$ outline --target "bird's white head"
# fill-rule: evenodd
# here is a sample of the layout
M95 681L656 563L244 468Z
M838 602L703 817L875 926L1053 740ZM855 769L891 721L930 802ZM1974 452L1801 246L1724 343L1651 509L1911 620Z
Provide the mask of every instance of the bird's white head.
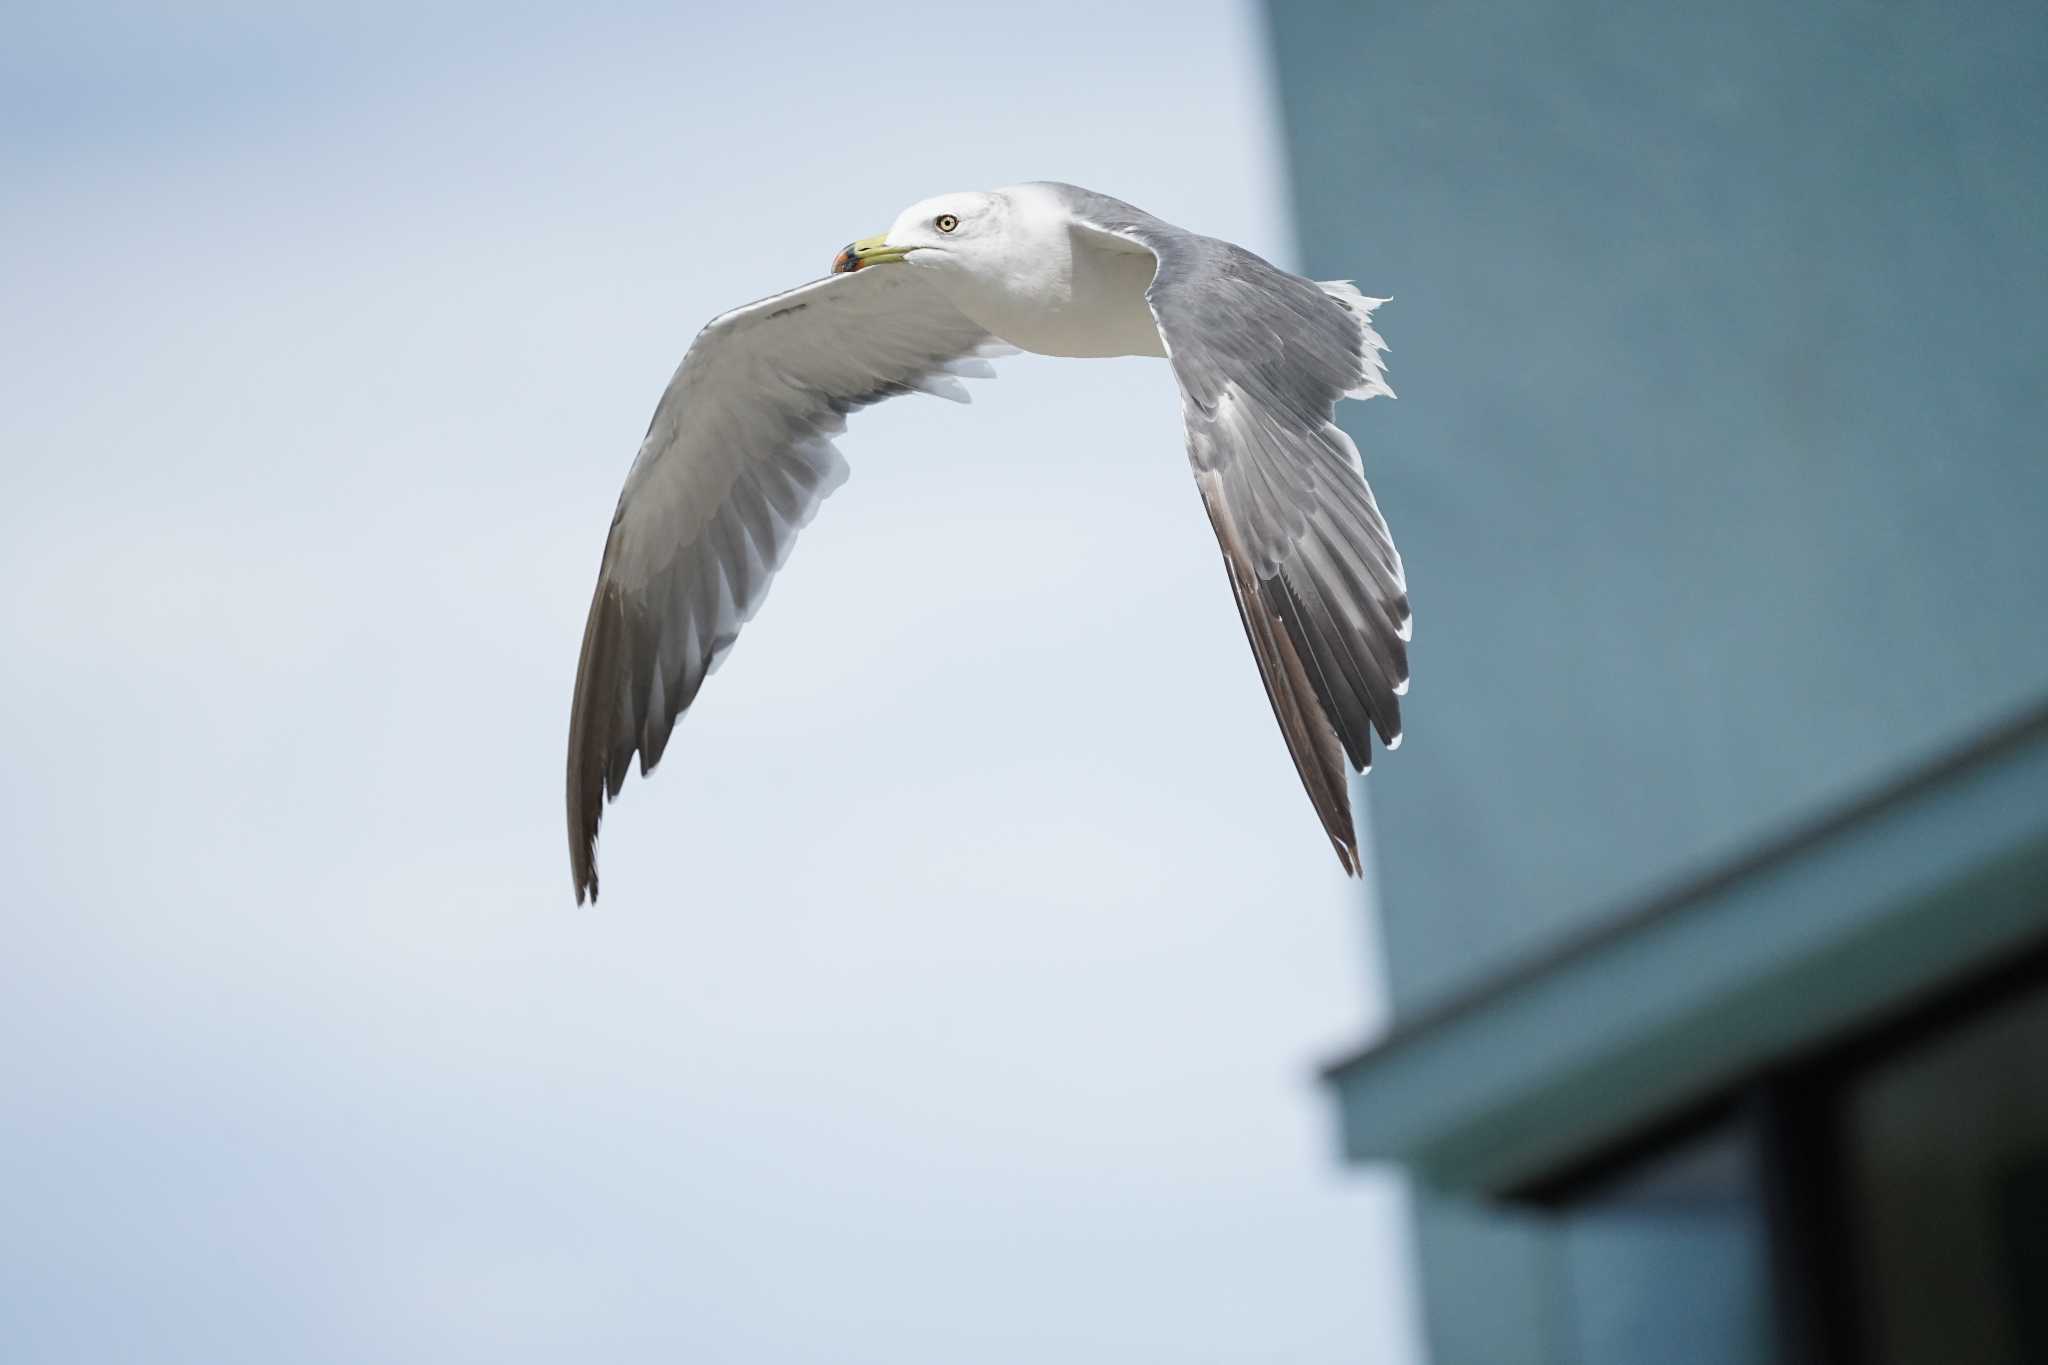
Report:
M998 338L1023 349L1058 355L1164 355L1143 293L1153 274L1153 256L1135 248L1120 254L1113 246L1084 257L1076 248L1073 217L1054 185L1020 184L988 192L948 194L921 201L902 212L887 233L849 244L834 263L835 274L886 264L917 267L956 309Z
M923 200L900 213L888 232L849 244L833 262L834 273L845 273L875 265L898 262L953 272L980 273L1000 266L1014 246L1010 236L1011 202L1000 192L956 192Z

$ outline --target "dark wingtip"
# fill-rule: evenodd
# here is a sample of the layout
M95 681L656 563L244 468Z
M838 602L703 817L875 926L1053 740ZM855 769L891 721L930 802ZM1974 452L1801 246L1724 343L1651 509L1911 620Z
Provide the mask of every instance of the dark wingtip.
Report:
M572 857L572 874L575 888L576 902L580 907L587 902L594 905L598 898L599 880L595 862L594 838L585 847L583 857Z
M596 831L594 821L583 833L580 839L572 832L571 852L572 878L577 904L595 903L598 897L599 880L595 856Z
M616 651L608 646L621 621L616 597L601 569L585 629L573 695L566 772L566 816L573 882L578 905L597 900L598 880L595 850L606 797L608 765L600 731L604 710L616 690Z
M1352 878L1362 878L1362 861L1355 831L1340 832L1335 828L1326 826L1333 848L1346 875ZM1347 802L1346 814L1351 815Z

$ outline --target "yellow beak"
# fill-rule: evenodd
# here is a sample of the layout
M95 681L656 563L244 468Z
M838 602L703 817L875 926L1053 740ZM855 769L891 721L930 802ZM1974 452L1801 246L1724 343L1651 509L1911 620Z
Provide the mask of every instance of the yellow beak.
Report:
M867 266L902 261L911 249L886 245L886 233L855 241L843 248L835 258L832 265L832 274L849 273Z

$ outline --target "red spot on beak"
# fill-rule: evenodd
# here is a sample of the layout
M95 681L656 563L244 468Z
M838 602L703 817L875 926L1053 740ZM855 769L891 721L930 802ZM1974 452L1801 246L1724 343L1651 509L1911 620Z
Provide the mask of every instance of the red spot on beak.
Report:
M855 254L853 246L849 244L838 253L832 264L832 274L850 273L859 269L862 264Z

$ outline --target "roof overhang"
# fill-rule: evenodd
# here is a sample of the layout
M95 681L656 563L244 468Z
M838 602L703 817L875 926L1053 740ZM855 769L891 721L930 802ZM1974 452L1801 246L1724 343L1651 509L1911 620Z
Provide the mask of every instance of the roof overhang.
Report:
M1604 923L1594 932L1398 1024L1379 1041L1325 1071L1337 1099L1344 1155L1351 1161L1398 1160L1436 1188L1465 1192L1506 1193L1567 1168L1787 1057L1914 1004L1939 987L2048 936L2048 706L2044 706L1742 860Z

